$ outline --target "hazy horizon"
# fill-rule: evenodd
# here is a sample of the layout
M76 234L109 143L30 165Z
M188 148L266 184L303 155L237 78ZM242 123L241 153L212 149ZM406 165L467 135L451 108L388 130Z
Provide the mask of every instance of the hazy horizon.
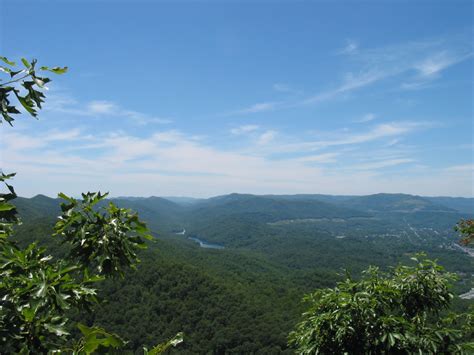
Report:
M392 193L380 192L372 194L361 195L351 194L343 195L337 194L315 193L301 193L293 194L289 193L273 194L264 194L241 192L228 192L230 193L216 195L202 196L172 195L115 195L109 193L108 197L111 198L145 198L143 199L154 197L166 199L170 198L197 199L210 199L223 196L233 195L237 194L238 195L267 196L293 196L316 195L322 195L340 197L358 197L376 195L407 195L430 198L453 198L470 199L474 200L474 197L470 196L459 196L437 195L429 195L409 194L402 192L396 192ZM38 193L36 194L27 196L19 194L18 197L31 198L38 196L45 196L51 198L58 198L57 193L54 195L50 195ZM80 197L80 193L79 195L71 195L76 198ZM108 191L100 191L102 194Z

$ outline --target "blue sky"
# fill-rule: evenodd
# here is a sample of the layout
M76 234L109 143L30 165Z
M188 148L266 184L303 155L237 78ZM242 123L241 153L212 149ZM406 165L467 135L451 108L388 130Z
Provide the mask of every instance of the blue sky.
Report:
M405 1L233 2L70 1L0 1L0 53L12 59L37 57L41 65L67 65L71 70L64 76L54 77L47 93L48 101L38 121L26 116L19 117L14 127L0 125L1 168L18 173L14 183L20 195L31 196L40 193L54 196L60 191L72 194L90 190L110 191L112 195L181 195L203 197L235 192L359 194L398 192L426 195L473 196L473 10L471 1Z

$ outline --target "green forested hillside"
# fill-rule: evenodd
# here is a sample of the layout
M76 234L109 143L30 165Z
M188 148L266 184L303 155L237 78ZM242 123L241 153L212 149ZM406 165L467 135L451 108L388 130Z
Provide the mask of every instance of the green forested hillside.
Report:
M455 212L455 210L435 203L422 197L418 196L403 194L391 194L382 193L378 194L366 196L361 196L348 199L341 203L345 206L366 211L389 212L412 212L425 211L434 212L438 211L449 212Z
M271 196L262 196L234 194L209 199L196 205L195 205L190 216L195 220L199 219L220 217L225 216L243 216L264 222L272 222L284 219L321 218L352 217L366 217L370 215L362 211L347 208L312 199L304 199L290 200L282 199Z
M450 197L424 197L427 199L437 204L445 206L453 209L463 213L468 213L472 214L474 210L474 198Z
M15 199L15 204L23 220L33 220L39 218L49 217L54 218L58 216L60 212L60 199L53 199L43 195L37 195L31 199L19 197Z
M279 353L287 348L286 341L287 330L291 328L298 316L298 292L278 274L274 274L267 279L264 274L242 275L236 270L227 275L221 275L208 264L205 268L200 261L193 262L193 256L186 262L180 258L173 260L163 254L167 249L162 245L162 252L152 253L140 267L140 271L130 275L122 281L104 285L103 296L110 301L94 313L93 320L97 323L120 334L128 334L131 349L136 349L142 344L153 344L158 339L163 341L179 331L185 331L186 340L180 351L189 351L193 353L204 353L208 351L223 353L230 350L240 353L260 351ZM232 263L219 260L220 267L232 268Z
M473 258L453 246L456 239L452 226L464 215L447 209L412 212L366 212L335 205L347 198L325 203L310 197L267 197L235 194L185 205L174 203L161 198L115 199L116 204L134 209L149 223L155 237L148 250L140 254L142 262L137 271L130 271L123 280L108 281L101 286L100 297L108 301L87 314L71 315L89 324L94 323L130 339L129 350L140 350L143 344L151 345L171 337L179 331L186 332L184 345L175 351L187 353L247 353L255 351L267 353L288 353L287 336L298 320L304 306L300 301L303 295L317 288L333 286L348 269L355 277L370 264L386 268L416 252L425 251L448 269L458 273L460 280L455 287L455 293L464 293L472 287ZM57 211L57 200L41 196L30 199L20 199L18 204L24 220L15 237L22 244L38 239L55 255L61 255L66 250L50 235ZM189 236L222 245L224 249L202 249ZM472 301L455 299L455 307L463 309ZM186 234L176 234L182 228ZM396 198L389 203L397 204Z
M186 209L182 206L163 198L157 197L147 197L149 198L129 199L125 198L111 199L117 206L129 208L138 212L143 219L146 220L154 232L160 232L164 230L168 230L182 226L183 220L183 214Z

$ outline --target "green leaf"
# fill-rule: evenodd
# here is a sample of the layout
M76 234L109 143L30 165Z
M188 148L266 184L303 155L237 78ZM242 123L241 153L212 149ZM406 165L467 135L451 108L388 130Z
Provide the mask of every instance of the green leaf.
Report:
M146 224L140 221L136 220L135 223L135 229L137 233L143 233L143 234L148 232L148 227L147 229Z
M88 327L80 323L79 322L78 327L83 335L83 348L86 354L90 354L98 350L101 346L105 347L109 347L118 348L122 347L126 344L117 334L109 333L102 328L98 327Z
M69 335L69 333L64 329L62 325L58 325L46 324L43 326L49 331L52 333L57 334L55 335L60 336Z
M51 68L44 66L43 66L39 69L46 71L52 72L56 74L63 74L67 72L68 71L68 67L55 67Z
M14 92L18 100L28 113L29 113L34 117L38 116L37 115L36 111L33 107L32 102L26 99L26 97L21 97L15 89Z
M45 280L44 279L40 286L37 292L36 293L36 297L44 297L46 295L47 289L47 284Z
M15 207L15 206L9 203L7 203L1 202L0 205L0 212L6 211L10 211L16 208Z
M66 200L70 202L76 201L73 199L75 198L72 198L68 196L61 192L59 194L58 192L58 197Z
M181 331L180 333L176 334L176 336L164 343L162 343L156 346L150 350L148 351L145 347L144 349L145 353L149 355L156 355L164 353L165 351L171 347L175 347L184 341L184 335Z
M8 68L3 66L0 66L0 71L7 72L5 73L10 73L12 72L11 69Z
M88 336L92 331L92 328L90 328L81 323L78 323L77 326L81 332L84 336Z
M474 342L467 342L469 343L465 343L461 344L462 349L467 350L474 352Z
M22 313L25 318L25 319L27 322L31 322L33 320L35 313L35 309L32 307L25 307L22 311Z
M4 56L0 56L0 60L7 64L11 66L15 66L16 64L16 63L9 60L5 57Z
M21 58L21 60L25 67L29 69L31 68L31 64L24 58Z

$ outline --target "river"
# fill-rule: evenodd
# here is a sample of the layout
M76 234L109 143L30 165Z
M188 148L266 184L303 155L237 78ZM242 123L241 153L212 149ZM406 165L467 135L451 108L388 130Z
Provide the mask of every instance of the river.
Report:
M196 237L188 237L188 239L192 240L198 243L202 248L215 249L224 249L224 246L217 244L213 244L200 239ZM184 229L180 232L176 232L175 234L178 235L184 235L186 234L186 230L183 228Z
M212 244L195 237L189 237L187 238L196 242L199 243L200 247L204 248L213 249L224 249L224 246L216 244Z

